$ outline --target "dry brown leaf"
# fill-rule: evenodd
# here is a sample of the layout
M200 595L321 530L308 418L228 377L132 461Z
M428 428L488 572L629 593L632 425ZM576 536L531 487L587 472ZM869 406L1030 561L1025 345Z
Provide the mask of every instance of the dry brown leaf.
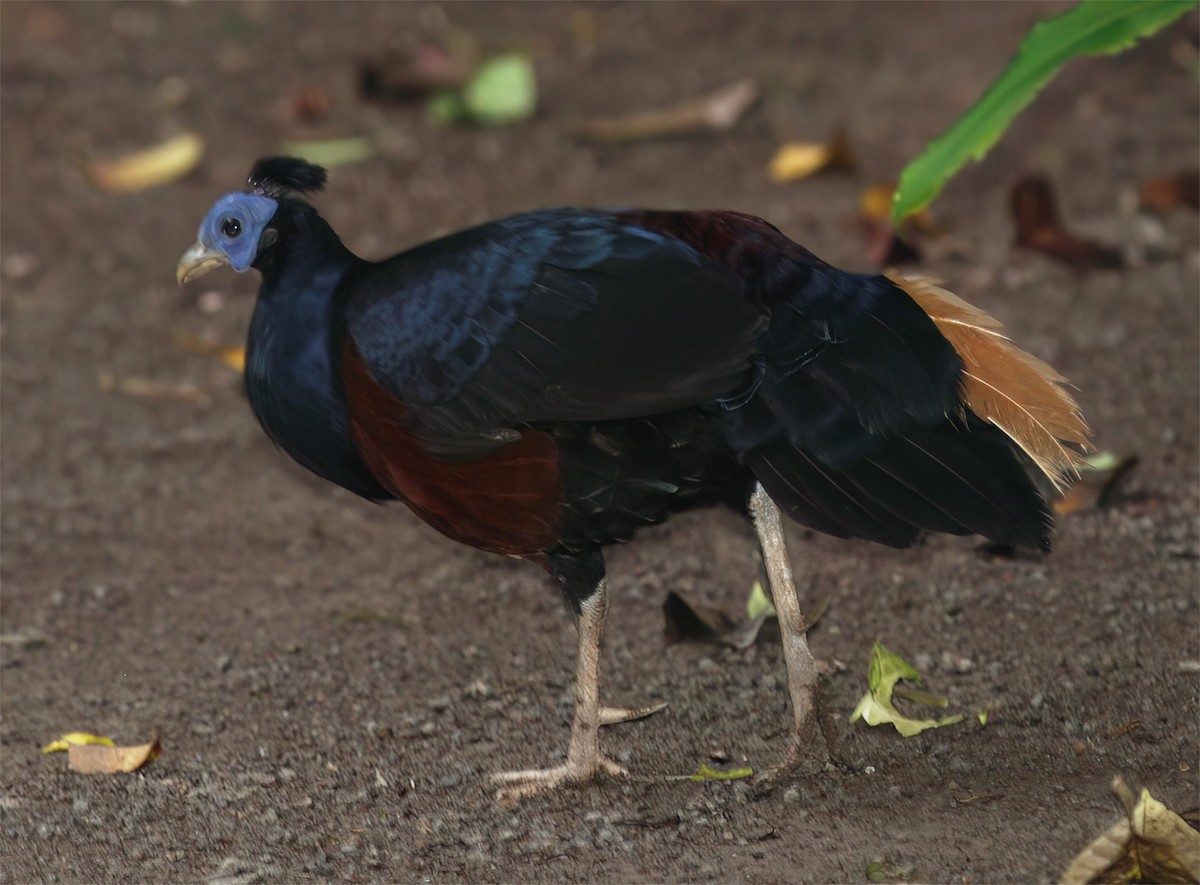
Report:
M620 117L597 119L576 124L569 130L576 136L585 140L603 143L623 143L656 138L727 130L733 127L745 112L756 103L760 95L760 88L754 80L746 79L734 83L709 94L668 108L630 113Z
M1084 458L1078 468L1079 476L1053 505L1054 512L1061 516L1102 506L1111 492L1138 462L1137 456L1119 457L1108 451Z
M129 192L142 190L174 181L190 172L199 163L204 151L204 143L199 135L186 131L153 147L108 161L90 163L86 168L89 179L98 188L114 192Z
M1065 229L1059 216L1055 194L1049 181L1042 177L1030 176L1020 181L1014 186L1011 199L1012 211L1017 231L1016 238L1017 245L1040 252L1079 269L1119 269L1125 266L1121 252L1114 247L1077 237Z
M108 774L133 772L158 756L160 751L159 741L157 737L149 743L136 746L108 746L96 744L71 744L68 748L68 763L70 768L77 772L87 774Z
M913 245L900 237L889 221L868 219L863 218L861 224L867 235L867 260L876 267L884 268L901 266L920 262L922 258L921 252Z
M718 643L743 651L755 643L763 625L768 619L774 617L774 610L758 607L753 614L748 608L746 617L739 621L715 607L692 602L671 590L663 604L665 626L664 630L668 642L700 641ZM829 600L827 596L813 607L806 629L810 629L824 613L828 606Z
M867 260L876 267L890 267L919 262L922 258L921 252L909 239L901 237L890 221L895 183L875 183L866 188L860 196L858 211L858 223L867 235ZM902 225L909 234L914 231L926 235L941 235L944 231L934 223L928 209L910 215Z
M1200 210L1200 174L1193 170L1184 170L1173 175L1161 176L1148 179L1142 183L1139 192L1140 205L1144 208L1162 212L1169 211L1181 205Z
M670 590L663 604L666 637L669 642L676 642L700 640L719 640L720 636L729 632L736 627L736 623L726 613L715 607L690 602L675 592Z
M1098 885L1102 883L1200 883L1200 833L1193 829L1178 815L1156 800L1144 788L1135 806L1133 793L1121 778L1116 778L1112 787L1126 808L1127 819L1121 821L1088 845L1072 862L1061 878L1062 885Z
M768 175L773 182L782 183L805 179L819 172L829 170L848 170L854 168L854 161L848 138L843 130L838 130L826 143L791 142L784 144L777 150L768 167Z
M860 196L859 207L860 218L890 221L895 187L895 182L883 182L868 186ZM931 212L926 208L912 214L905 219L904 226L910 226L924 235L940 235L946 231L934 221Z
M359 91L365 100L389 103L406 104L425 100L440 89L461 89L467 82L478 60L478 48L470 40L449 47L433 44L423 46L408 56L391 56L364 63L359 72Z

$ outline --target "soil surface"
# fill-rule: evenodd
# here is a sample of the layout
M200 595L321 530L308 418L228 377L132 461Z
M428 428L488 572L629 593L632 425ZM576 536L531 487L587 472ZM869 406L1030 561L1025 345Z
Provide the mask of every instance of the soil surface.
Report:
M765 216L825 259L850 269L871 270L854 214L864 186L888 178L981 94L1034 21L1064 7L1056 4L518 5L2 4L3 632L0 881L866 881L869 863L898 879L945 882L1048 881L1121 813L1109 785L1118 774L1179 810L1196 806L1200 771L1198 549L1198 221L1189 209L1153 216L1136 210L1141 181L1195 166L1199 153L1194 18L1119 56L1072 63L982 163L965 170L933 207L947 233L917 266L1004 320L1013 336L1073 379L1101 447L1141 459L1108 506L1065 518L1051 556L989 554L976 539L938 537L905 552L791 532L803 605L829 604L812 636L837 766L757 798L752 783L670 780L717 759L763 771L782 757L790 719L777 632L745 651L664 640L662 606L667 589L737 612L757 572L752 532L736 514L712 511L678 517L609 555L613 604L604 661L605 697L617 702L670 701L664 714L604 731L603 743L635 776L502 808L494 802L489 772L556 762L566 750L575 634L559 600L534 568L454 546L398 507L376 508L308 476L275 451L251 418L236 371L179 344L179 332L231 346L243 339L258 280L222 271L181 292L172 272L208 206L286 139L372 135L381 156L336 170L318 205L353 250L372 258L498 214L561 204L734 208ZM454 26L494 49L521 48L535 55L542 99L534 121L502 129L438 128L418 106L370 105L357 94L360 61L413 51ZM564 132L570 122L669 104L748 76L762 84L765 98L728 134L614 147L586 146ZM968 722L911 738L849 722L876 638L909 659ZM1012 183L1031 171L1050 176L1070 227L1124 250L1126 269L1080 273L1014 246L1008 203ZM183 128L201 132L209 145L201 169L173 185L122 196L93 189L81 164L146 145ZM79 776L39 747L74 729L136 743L161 733L162 756L136 775ZM843 125L854 145L859 172L773 185L764 168L782 140L821 140ZM296 121L296 95L319 86L330 106L316 121Z

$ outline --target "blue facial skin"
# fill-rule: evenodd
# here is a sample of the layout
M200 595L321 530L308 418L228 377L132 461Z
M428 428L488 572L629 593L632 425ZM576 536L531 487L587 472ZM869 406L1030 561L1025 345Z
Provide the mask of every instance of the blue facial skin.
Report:
M276 200L265 196L235 192L221 197L208 212L199 229L198 240L205 248L222 253L237 272L244 272L250 268L256 256L261 235L279 207Z

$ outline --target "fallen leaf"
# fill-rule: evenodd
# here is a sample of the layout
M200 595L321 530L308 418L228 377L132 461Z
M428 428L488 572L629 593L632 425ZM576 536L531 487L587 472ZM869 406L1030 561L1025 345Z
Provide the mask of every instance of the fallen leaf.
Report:
M240 373L245 370L245 348L225 346L209 342L183 329L177 329L174 336L177 343L186 350L202 355L213 357L226 366Z
M98 389L104 393L118 393L129 396L156 399L173 399L190 402L203 406L212 405L212 398L208 393L189 383L176 384L139 377L125 377L119 378L107 372L101 372L97 379Z
M1148 790L1143 789L1136 803L1132 790L1118 777L1112 787L1126 809L1127 818L1119 822L1085 848L1072 862L1061 878L1062 885L1089 885L1099 883L1200 883L1200 834L1181 817L1153 798Z
M945 697L896 685L893 689L893 696L926 706L942 709L948 708L949 700Z
M1031 176L1021 180L1013 187L1011 201L1016 230L1016 242L1018 246L1041 252L1078 269L1121 269L1124 264L1121 252L1114 247L1077 237L1066 230L1062 225L1053 188L1047 179L1037 176Z
M735 622L721 610L715 607L691 603L675 592L670 590L663 604L666 637L668 642L677 642L703 640L708 641L720 641L720 637L729 633L736 627Z
M537 97L536 77L532 63L526 55L511 54L490 59L474 70L460 89L443 89L434 94L427 105L430 116L437 122L443 124L467 122L485 125L508 125L532 116L536 109Z
M755 81L746 78L710 93L674 106L655 110L635 112L618 117L597 119L575 124L569 129L575 136L588 141L603 143L624 143L657 138L730 130L748 109L756 103L760 95L760 89Z
M289 101L289 109L288 114L291 119L302 121L311 121L316 120L327 115L332 105L329 95L323 87L310 85L302 88L292 95Z
M1139 463L1136 456L1119 457L1111 452L1106 451L1084 458L1079 470L1079 477L1052 505L1055 513L1061 516L1103 506L1117 485Z
M667 776L668 781L690 781L695 782L724 781L744 779L753 776L753 769L749 767L722 770L714 769L706 764L701 764L697 769L696 773L689 775Z
M1143 182L1139 190L1139 204L1144 208L1160 212L1165 212L1182 205L1200 211L1200 174L1194 170L1186 170L1170 175L1150 178Z
M475 65L477 50L473 40L459 40L457 45L449 48L439 45L427 45L420 48L409 57L390 57L366 63L360 68L359 81L360 94L367 100L405 104L422 101L439 90L460 90L466 83Z
M860 196L858 211L858 223L867 235L867 260L875 267L886 268L919 262L922 258L920 251L907 239L901 236L890 219L895 185L891 183L877 183L866 188ZM916 230L929 235L942 232L933 222L928 210L921 210L906 219L902 225L907 231Z
M112 747L116 744L111 738L80 732L68 733L44 746L42 750L42 754L67 751L70 746L79 746L92 744Z
M746 617L739 622L722 610L715 607L693 603L673 591L669 592L664 603L665 634L668 642L699 641L716 642L741 651L754 644L764 623L777 615L760 582L755 581L746 605ZM811 628L828 607L828 597L815 607L807 628Z
M768 167L768 176L773 182L782 183L805 179L819 172L829 170L849 170L854 168L854 160L847 135L843 130L837 130L826 143L791 142L784 144L777 150Z
M338 614L335 619L335 626L342 627L349 625L377 623L396 626L407 629L412 626L412 620L404 615L383 609L353 604Z
M359 163L374 157L378 151L373 139L365 136L343 138L284 142L280 147L281 153L302 159L319 166L332 167Z
M849 718L852 723L861 718L872 726L889 723L903 736L910 737L928 729L955 724L963 720L963 715L948 716L937 720L929 719L919 720L906 716L897 710L892 702L896 683L903 679L920 684L920 676L908 662L876 642L873 647L868 676L868 690ZM945 706L938 697L923 694L924 702L932 701L935 706Z
M114 160L89 163L85 169L92 184L101 189L114 192L129 192L143 190L179 179L195 168L204 153L204 142L198 134L185 132L171 138L149 149L129 154Z
M531 117L537 107L537 85L533 64L526 55L514 53L491 59L473 73L462 91L463 104L469 119L474 122L490 125L508 125Z
M114 746L90 744L84 745L71 744L68 749L68 765L74 771L85 774L109 774L134 772L158 756L160 752L159 740L155 738L151 743L135 746Z
M19 631L0 634L0 645L18 649L25 648L38 648L47 644L48 640L46 634L36 627L28 627Z
M916 263L922 261L922 254L916 247L901 237L888 221L864 219L861 223L867 235L866 257L868 262L879 268L889 268Z
M873 882L883 882L889 879L904 878L909 876L912 872L913 867L906 865L900 865L887 862L871 862L866 865L865 873L868 879Z
M754 581L751 591L746 604L746 615L748 619L754 619L759 617L770 618L776 617L777 613L773 604L766 594L760 581Z
M859 197L859 215L863 218L890 221L891 210L894 202L895 184L891 182L882 182L867 186ZM945 232L944 228L935 222L931 212L926 208L907 216L902 227L911 228L928 235L939 235Z

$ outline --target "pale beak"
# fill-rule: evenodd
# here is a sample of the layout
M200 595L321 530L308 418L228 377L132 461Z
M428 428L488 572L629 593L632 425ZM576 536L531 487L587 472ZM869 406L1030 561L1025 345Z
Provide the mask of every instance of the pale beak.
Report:
M176 272L178 283L183 284L197 278L220 266L229 264L229 260L223 253L206 247L202 243L197 242L185 252L178 263Z

